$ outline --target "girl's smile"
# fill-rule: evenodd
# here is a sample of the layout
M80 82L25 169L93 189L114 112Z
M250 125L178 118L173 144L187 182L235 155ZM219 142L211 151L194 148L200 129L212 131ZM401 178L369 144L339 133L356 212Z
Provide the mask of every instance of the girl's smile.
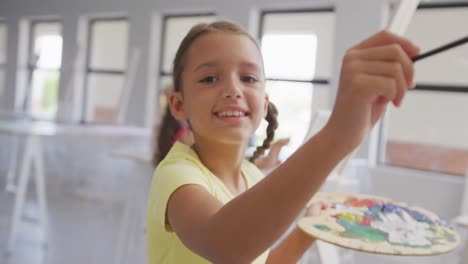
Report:
M224 122L233 123L237 123L242 121L248 118L249 112L240 107L232 106L231 107L227 107L219 111L214 112L214 115L220 120Z

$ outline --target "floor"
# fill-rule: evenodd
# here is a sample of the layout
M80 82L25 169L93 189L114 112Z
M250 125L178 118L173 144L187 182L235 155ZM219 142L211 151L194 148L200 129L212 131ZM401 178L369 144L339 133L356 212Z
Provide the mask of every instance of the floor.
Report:
M140 221L140 230L131 235L133 240L127 240L125 247L128 251L127 256L123 255L121 261L115 259L124 211L124 203L120 201L104 200L93 197L85 197L80 193L73 194L49 189L48 194L49 220L49 230L47 240L42 229L34 220L36 208L31 198L23 216L23 221L14 246L14 250L9 256L5 254L0 258L0 263L11 264L45 264L112 263L145 263L144 234L143 220L140 216L136 221ZM0 191L0 249L4 251L8 232L14 195L5 191ZM132 259L125 259L130 255Z
M37 212L34 181L29 183L28 190L28 197L13 252L5 255L6 242L10 225L15 194L5 190L6 176L9 166L12 137L0 134L0 195L0 264L80 264L85 263L98 264L146 263L146 257L144 225L144 215L149 184L153 168L151 164L113 155L113 151L130 146L140 146L148 141L132 138L65 138L47 138L43 141L49 223L47 237L35 219ZM130 214L127 232L122 232L125 212ZM23 147L20 140L19 149Z

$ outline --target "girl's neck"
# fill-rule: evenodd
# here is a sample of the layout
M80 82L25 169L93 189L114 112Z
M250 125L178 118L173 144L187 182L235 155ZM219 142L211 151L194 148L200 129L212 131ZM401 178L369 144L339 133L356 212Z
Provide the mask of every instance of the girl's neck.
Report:
M203 164L229 188L231 192L235 195L244 191L246 187L245 181L241 171L241 167L245 157L245 153L247 145L227 144L220 144L217 142L210 141L210 142L197 138L193 147Z

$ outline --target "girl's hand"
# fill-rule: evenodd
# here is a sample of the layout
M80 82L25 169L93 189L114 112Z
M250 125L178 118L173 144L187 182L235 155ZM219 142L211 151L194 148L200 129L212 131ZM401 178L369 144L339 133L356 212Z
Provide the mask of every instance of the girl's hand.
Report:
M271 170L275 168L281 164L281 160L279 159L279 155L282 148L289 143L289 138L283 138L271 144L270 150L267 156L256 160L255 163L257 167L263 170Z
M338 91L333 113L326 127L332 132L334 137L339 143L344 144L351 150L357 147L368 132L380 118L384 112L388 103L392 102L397 108L401 103L407 90L413 87L414 68L411 58L418 54L419 49L408 40L386 31L381 31L348 50L344 57L342 66Z

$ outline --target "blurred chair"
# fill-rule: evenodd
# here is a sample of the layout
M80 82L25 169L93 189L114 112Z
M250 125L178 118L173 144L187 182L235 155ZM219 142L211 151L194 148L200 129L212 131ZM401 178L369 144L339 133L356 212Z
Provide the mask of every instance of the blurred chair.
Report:
M463 196L461 206L460 215L455 218L455 224L460 227L467 228L468 228L468 167L465 174L465 180Z
M460 215L455 218L454 222L457 228L461 231L463 231L462 240L463 241L461 247L464 248L460 251L459 262L461 264L468 264L468 240L467 236L468 230L468 167L467 167L465 175L463 196L461 206Z
M146 204L149 192L152 172L154 168L151 162L151 155L150 151L146 150L127 148L127 149L112 151L111 156L119 158L125 158L134 162L134 169L133 169L127 185L127 192L124 198L124 210L117 237L116 247L113 259L113 264L134 263L146 263L146 230L145 226Z

